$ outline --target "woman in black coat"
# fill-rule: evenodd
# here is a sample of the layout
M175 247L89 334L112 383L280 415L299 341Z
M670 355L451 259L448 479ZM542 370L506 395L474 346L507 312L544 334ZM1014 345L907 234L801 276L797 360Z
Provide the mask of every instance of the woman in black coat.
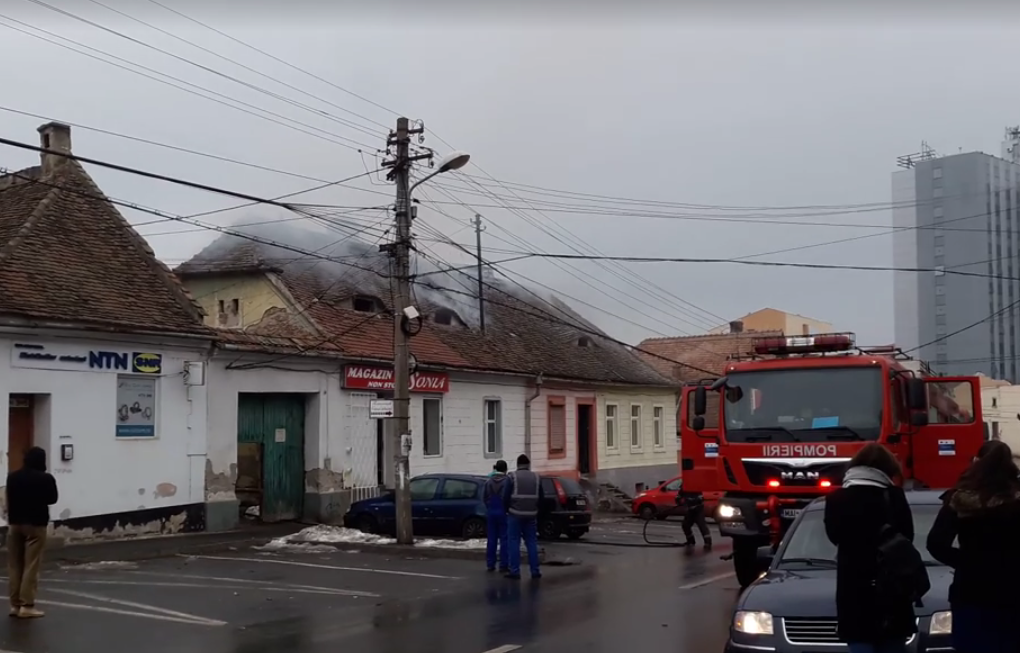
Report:
M982 446L977 459L961 477L955 488L943 495L944 503L928 536L927 548L934 558L954 569L954 579L949 591L952 619L953 648L960 653L1015 653L1020 650L1020 636L1015 626L1020 611L1020 484L1017 465L1013 462L1011 448L999 441L989 441ZM958 539L958 549L952 545Z
M906 651L906 642L917 630L913 603L901 601L893 606L879 596L875 588L880 532L885 524L912 541L914 532L912 515L903 490L895 485L893 479L902 474L896 458L886 449L877 443L869 443L850 462L841 488L834 491L826 500L824 521L828 538L837 548L837 579L836 600L839 638L847 644L851 653L898 653Z

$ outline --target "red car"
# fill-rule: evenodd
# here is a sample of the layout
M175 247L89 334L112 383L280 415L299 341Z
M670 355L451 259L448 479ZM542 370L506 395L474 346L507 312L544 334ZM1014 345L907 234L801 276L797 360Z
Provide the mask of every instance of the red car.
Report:
M682 478L678 476L656 487L637 494L632 501L632 509L634 514L646 520L655 519L665 519L670 516L678 516L683 515L685 508L677 506L676 501L677 496L682 487ZM710 520L714 515L721 492L713 492L704 494L706 514Z

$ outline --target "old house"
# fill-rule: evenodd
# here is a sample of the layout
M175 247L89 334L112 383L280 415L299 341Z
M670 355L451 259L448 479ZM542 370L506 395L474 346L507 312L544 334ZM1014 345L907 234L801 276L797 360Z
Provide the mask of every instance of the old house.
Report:
M53 122L39 128L42 147L56 152L43 154L39 166L0 175L0 394L7 405L7 419L0 420L0 442L6 443L6 456L0 456L0 478L21 465L23 452L33 445L45 449L61 495L52 513L57 535L65 537L201 530L205 524L205 392L202 363L213 340L199 307L77 162L58 153L71 154L71 129Z
M340 516L351 500L372 495L392 480L393 440L389 421L371 415L373 399L392 397L393 311L389 259L376 247L331 224L328 232L268 225L246 228L248 238L222 237L175 270L222 335L209 369L209 453L218 525L227 527L241 506L259 504L265 518L283 518L300 514L327 522ZM411 472L488 472L496 460L528 453L536 470L620 483L653 482L676 471L675 414L676 386L553 297L545 297L487 277L484 302L475 297L476 279L429 268L426 260L418 260L413 299L422 316L409 322L413 359Z

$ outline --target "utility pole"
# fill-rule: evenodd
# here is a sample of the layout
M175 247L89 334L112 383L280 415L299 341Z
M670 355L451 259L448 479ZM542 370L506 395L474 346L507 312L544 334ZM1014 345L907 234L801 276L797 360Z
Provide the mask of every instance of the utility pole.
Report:
M480 330L484 335L485 329L485 313L484 298L483 275L483 265L481 235L485 228L480 215L476 214L473 223L476 233L477 278L480 325Z
M409 455L412 443L410 424L410 376L408 323L412 318L408 309L414 310L410 302L410 259L412 214L409 186L412 161L427 157L410 155L410 142L412 134L422 134L423 128L410 129L408 118L400 117L397 121L397 126L387 142L396 148L389 176L396 184L396 212L395 241L389 249L394 261L392 278L394 289L394 451L396 538L399 544L413 544L413 534L410 489Z

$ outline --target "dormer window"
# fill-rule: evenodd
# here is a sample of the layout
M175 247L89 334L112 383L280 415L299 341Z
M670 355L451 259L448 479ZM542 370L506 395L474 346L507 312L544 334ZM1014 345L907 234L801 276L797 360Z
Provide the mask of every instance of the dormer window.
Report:
M578 339L577 343L579 347L583 348L587 348L592 347L594 343L590 337L586 336L583 336Z
M436 324L447 326L463 325L464 323L454 311L444 308L439 308L434 314L433 319Z
M356 295L352 301L354 310L358 312L371 313L375 313L382 312L382 304L377 298L365 295Z
M218 327L235 328L240 326L240 310L239 299L235 298L228 300L218 300Z

